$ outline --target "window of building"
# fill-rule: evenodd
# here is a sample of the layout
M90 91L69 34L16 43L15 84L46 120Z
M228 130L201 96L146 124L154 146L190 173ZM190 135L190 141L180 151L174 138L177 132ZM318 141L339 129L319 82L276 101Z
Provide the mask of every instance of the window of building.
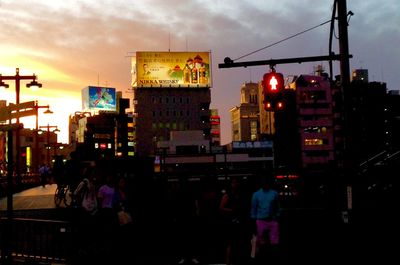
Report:
M323 139L314 138L312 139L306 139L304 140L304 144L308 146L315 145L323 145L324 143Z
M257 140L257 121L251 121L250 124L250 130L251 136L250 134L250 139L253 141Z

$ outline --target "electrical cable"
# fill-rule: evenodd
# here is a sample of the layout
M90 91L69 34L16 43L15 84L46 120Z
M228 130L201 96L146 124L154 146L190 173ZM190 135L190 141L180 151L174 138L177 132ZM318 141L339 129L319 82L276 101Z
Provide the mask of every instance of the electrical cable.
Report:
M329 20L315 26L300 32L286 38L276 42L268 45L264 47L247 54L244 55L233 60L234 61L241 59L248 56L265 49L268 48L269 48L275 45L290 39L305 33L312 30L316 28L324 25L331 22L331 20Z

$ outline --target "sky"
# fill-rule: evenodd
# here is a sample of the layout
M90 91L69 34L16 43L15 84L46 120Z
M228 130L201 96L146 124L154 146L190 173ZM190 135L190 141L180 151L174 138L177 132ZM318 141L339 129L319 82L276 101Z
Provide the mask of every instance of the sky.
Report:
M68 143L68 116L82 110L81 90L88 85L113 87L127 98L131 97L131 57L138 51L210 51L212 62L211 108L217 108L221 119L221 138L223 145L231 141L230 109L240 105L240 86L247 82L258 82L264 73L269 71L269 66L255 66L244 68L219 68L218 64L223 63L225 57L229 57L236 62L327 55L329 46L329 23L317 26L331 19L333 0L185 0L78 0L0 0L0 75L14 75L17 67L22 75L36 75L43 87L34 92L24 86L26 81L21 81L20 103L37 99L40 106L49 105L54 114L46 115L39 112L39 126L59 126L59 142ZM389 90L398 90L400 86L398 67L400 60L400 0L377 1L373 0L347 0L347 9L355 14L350 17L348 31L351 69L368 69L370 81L385 82ZM301 74L312 74L316 64L322 64L329 73L328 62L277 65L275 69L286 77ZM6 81L11 86L6 90L0 90L0 100L5 99L9 103L15 103L14 81ZM34 117L20 119L26 127L34 127ZM338 40L333 38L333 52L339 53ZM339 74L339 62L334 62L334 75ZM292 38L288 38L313 27L317 28ZM338 32L337 25L334 32L337 38Z

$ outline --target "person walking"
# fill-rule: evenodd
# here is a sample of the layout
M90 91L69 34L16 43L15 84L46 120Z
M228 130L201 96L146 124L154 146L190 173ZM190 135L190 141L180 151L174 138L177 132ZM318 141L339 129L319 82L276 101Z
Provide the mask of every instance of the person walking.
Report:
M74 211L75 212L73 221L73 225L77 231L76 242L75 246L77 254L74 258L75 259L74 264L86 264L93 263L93 257L98 257L97 252L97 230L98 226L96 220L95 221L98 206L96 190L97 192L96 183L96 173L95 166L88 166L84 169L83 178L73 193L73 195L76 201L76 207Z
M248 223L249 219L248 217L250 200L243 190L241 181L237 178L233 177L230 180L230 185L222 196L219 208L221 213L223 225L222 227L224 232L223 234L226 248L225 259L226 265L237 264L246 264L246 261L244 253L248 253L247 245L246 244L250 238L248 238Z
M41 180L42 187L45 188L46 184L48 183L48 179L50 174L50 169L47 164L42 164L39 169L39 172Z
M272 175L261 176L261 188L253 193L251 201L251 218L254 222L255 233L256 237L256 248L255 259L258 265L259 264L273 263L278 261L278 247L280 238L279 233L279 224L278 220L280 213L279 195L273 186L274 180Z
M174 211L175 223L177 231L176 235L178 251L179 258L178 260L178 264L200 264L199 257L199 242L200 237L199 233L200 229L199 206L198 193L189 187L187 176L181 176L179 180L178 187L174 201Z

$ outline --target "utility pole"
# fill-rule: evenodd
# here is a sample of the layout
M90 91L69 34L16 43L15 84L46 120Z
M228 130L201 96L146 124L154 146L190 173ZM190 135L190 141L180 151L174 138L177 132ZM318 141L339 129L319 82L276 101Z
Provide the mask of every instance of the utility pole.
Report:
M338 17L339 39L340 62L340 66L341 80L342 88L347 88L350 83L350 72L349 55L348 34L347 9L346 0L336 0L337 5Z
M344 207L340 206L343 209L342 214L343 223L349 223L349 213L352 209L352 182L351 177L354 171L354 168L351 161L349 145L349 123L347 115L347 100L345 97L346 92L349 88L350 82L350 68L349 57L348 32L347 9L346 0L336 0L338 16L339 41L340 59L340 71L341 75L340 86L342 98L342 117L344 137L343 156L343 166L338 170L341 170L341 176L343 180L344 187L340 184L341 193L345 195L346 202Z

